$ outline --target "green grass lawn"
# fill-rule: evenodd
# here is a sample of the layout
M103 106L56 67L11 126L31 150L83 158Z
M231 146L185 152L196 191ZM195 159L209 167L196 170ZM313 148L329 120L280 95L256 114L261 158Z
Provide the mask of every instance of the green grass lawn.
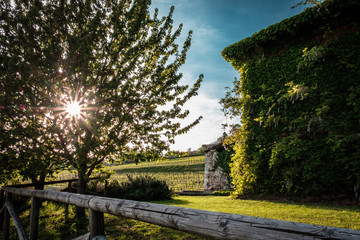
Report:
M118 240L122 239L131 240L167 240L171 239L178 240L202 240L209 239L195 235L182 232L168 228L155 225L131 219L116 216L108 214L104 214L105 226L105 234L108 240ZM42 209L40 212L39 233L39 240L69 240L89 232L89 229L79 228L75 222L75 209L72 205L66 209L65 204L56 204L52 202L44 202ZM29 214L30 210L28 210L19 216L27 234L29 231ZM10 240L14 240L19 239L14 226L11 221L10 236ZM86 220L82 225L86 227L88 223ZM1 230L0 232L0 239L3 238Z
M220 196L174 196L172 200L162 201L158 201L155 203L166 204L176 206L244 215L289 221L328 226L347 228L360 230L360 205L348 206L337 204L295 203L286 201L254 200L243 200ZM120 180L128 174L146 174L161 178L175 186L182 187L184 177L192 181L192 187L196 186L196 179L201 177L203 185L203 175L204 157L192 157L156 162L148 162L137 164L111 165L111 169L116 173L111 178ZM178 239L182 240L189 239L207 239L198 236L130 219L123 218L105 214L105 219L106 235L109 240L126 239L126 240L145 239ZM45 202L41 211L40 235L39 239L71 239L84 233L87 230L77 230L74 222L74 208L70 207L67 215L65 211L64 205L60 205L49 202ZM29 227L29 211L22 213L23 226ZM17 239L14 228L11 229L13 233L11 239Z
M284 201L248 200L232 199L228 197L210 196L203 197L179 196L175 196L173 200L157 202L164 204L168 204L176 206L223 212L289 221L299 222L320 225L348 228L360 230L360 205L355 206L329 205L310 203L293 203ZM203 186L204 163L204 156L198 157L187 157L170 160L153 162L145 162L137 164L131 164L115 165L110 168L116 173L111 178L121 180L127 174L147 174L166 181L174 188L181 191L182 185L182 179L187 178L192 181L190 189L195 190L196 182L196 177L201 179L201 183Z
M340 227L360 230L360 206L354 206L327 205L319 204L298 204L283 202L278 202L261 200L243 200L220 196L174 196L173 200L161 201L155 201L157 203L183 207L245 215L274 219L337 227ZM150 239L177 239L182 240L191 239L202 240L206 238L143 222L105 214L105 225L106 235L109 240L125 239L127 240ZM85 230L77 230L74 218L74 207L68 207L68 214L65 214L65 206L48 202L44 202L41 213L41 217L39 239L71 239L88 231ZM21 218L24 226L28 228L29 224L28 217L29 211L26 211ZM12 235L11 239L17 239L14 228L12 228Z
M232 199L228 197L216 196L175 196L172 200L162 201L158 201L155 203L165 204L182 207L192 208L213 211L237 214L266 218L320 225L347 228L360 230L360 206L351 206L329 205L311 203L303 204L299 204L283 202L278 202L261 200L248 200Z
M261 200L236 200L228 197L210 196L202 197L180 196L176 196L173 200L157 202L177 206L230 213L254 216L259 217L321 225L347 228L360 230L360 206L353 206L329 205L310 203L292 203L284 201L280 202ZM148 174L164 180L181 191L182 183L180 179L187 175L188 179L193 179L190 189L194 190L196 176L200 177L203 185L204 163L204 156L198 157L182 158L171 160L156 162L148 162L136 164L129 164L114 166L111 169L117 173L113 175L114 180L125 174Z
M118 240L122 239L127 240L144 240L142 239L151 240L203 240L210 239L199 236L175 230L168 228L155 225L130 219L123 218L105 214L105 221L106 235L107 239L112 240Z

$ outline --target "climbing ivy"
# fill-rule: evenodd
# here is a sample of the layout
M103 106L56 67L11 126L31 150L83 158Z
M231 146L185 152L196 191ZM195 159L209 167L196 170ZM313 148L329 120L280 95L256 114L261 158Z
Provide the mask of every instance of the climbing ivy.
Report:
M231 175L236 194L255 193L261 192L276 193L282 192L290 194L353 194L354 186L360 185L360 37L359 19L355 13L360 10L360 3L356 1L347 1L331 0L322 4L261 31L250 38L245 39L225 49L222 55L241 72L241 80L235 80L233 89L228 92L222 103L226 112L233 115L241 114L242 127L232 138L235 153L232 158ZM312 27L307 30L312 33L304 36L303 27L295 27L294 23Z

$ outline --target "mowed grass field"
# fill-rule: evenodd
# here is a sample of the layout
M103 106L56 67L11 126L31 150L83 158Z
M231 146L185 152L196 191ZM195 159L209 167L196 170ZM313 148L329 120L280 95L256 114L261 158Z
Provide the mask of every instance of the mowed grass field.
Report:
M274 219L328 226L347 228L360 230L360 204L345 205L334 203L321 204L317 203L299 203L282 200L273 201L271 200L244 200L221 196L179 196L175 195L172 200L160 201L155 201L157 203L204 210L215 211ZM114 173L110 179L126 180L126 174L136 175L145 174L150 175L168 182L171 188L181 191L185 184L185 190L197 190L199 184L200 191L203 187L204 167L204 157L191 157L155 162L147 162L136 164L113 165L109 167ZM190 239L209 239L198 236L130 219L123 218L105 214L105 219L106 237L110 240L127 239L125 240L146 239L179 239L183 240ZM44 202L41 213L40 234L39 239L71 239L86 232L86 230L76 230L74 208L70 206L66 211L64 205L55 204L51 202ZM24 226L29 227L29 210L20 215ZM12 235L11 239L17 239L14 227L12 227ZM190 179L187 181L182 179Z

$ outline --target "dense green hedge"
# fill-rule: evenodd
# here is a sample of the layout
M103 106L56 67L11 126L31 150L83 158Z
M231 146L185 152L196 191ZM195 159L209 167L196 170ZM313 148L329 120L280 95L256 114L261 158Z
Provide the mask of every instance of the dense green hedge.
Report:
M261 31L251 38L245 39L224 50L223 56L242 72L240 80L234 82L234 87L221 102L230 114L242 116L242 128L233 136L235 154L232 159L231 174L236 194L267 192L272 193L286 192L290 194L353 195L355 187L360 185L360 28L358 16L349 14L360 10L360 1L345 1L333 0L314 10L307 10L302 14ZM292 23L301 19L304 26L311 26L305 21L319 21L309 30L312 34L304 35L302 28L296 29ZM272 42L273 36L282 36L277 43ZM268 48L259 48L259 46L268 46Z
M317 34L327 28L335 27L357 18L359 19L360 1L356 0L328 0L320 5L305 9L305 11L291 18L285 19L277 24L272 25L258 32L253 35L225 48L222 53L223 57L228 61L232 63L235 68L239 70L242 64L256 55L270 52L278 49L274 48L274 45L278 47L284 44L283 41L295 40L295 41L307 39L309 35L315 38Z

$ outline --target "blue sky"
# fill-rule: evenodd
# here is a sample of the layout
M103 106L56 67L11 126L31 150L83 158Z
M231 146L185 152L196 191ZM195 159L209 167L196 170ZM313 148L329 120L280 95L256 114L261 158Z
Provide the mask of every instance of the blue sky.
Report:
M198 148L203 144L208 144L213 142L222 135L223 130L221 124L226 123L230 124L235 123L240 123L239 118L235 119L227 119L222 112L219 103L220 99L224 97L226 92L225 87L231 87L235 77L239 78L239 73L232 67L230 63L226 62L221 55L221 51L226 47L286 18L296 15L304 9L300 7L293 9L290 8L301 0L153 0L152 4L152 8L158 8L161 16L167 15L171 6L175 6L175 11L173 16L174 22L174 27L182 23L184 24L181 40L186 38L188 30L193 30L192 45L188 53L187 60L181 70L184 76L181 83L192 85L202 72L205 76L198 96L193 99L185 106L191 113L188 118L183 124L191 122L199 115L203 116L202 122L186 134L175 138L176 143L170 147L174 150L186 150L190 148L194 150Z

